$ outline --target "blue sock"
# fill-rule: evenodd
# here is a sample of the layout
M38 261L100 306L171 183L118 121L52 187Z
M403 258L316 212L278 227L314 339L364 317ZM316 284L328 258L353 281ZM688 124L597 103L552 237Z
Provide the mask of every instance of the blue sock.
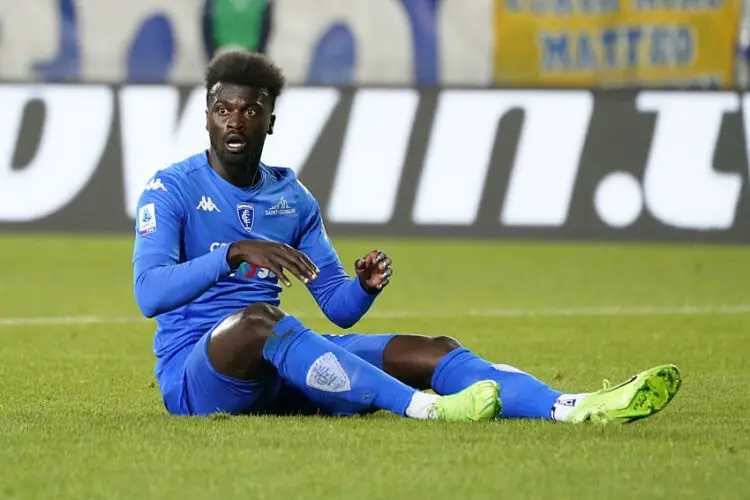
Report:
M432 377L432 389L439 394L452 394L458 392L480 380L496 380L500 385L500 399L502 403L502 418L532 418L551 419L551 410L560 393L532 376L505 365L498 365L500 369L465 348L459 348L448 353L439 363Z
M307 328L293 316L286 316L275 325L263 348L263 357L276 367L281 377L304 392L306 396L332 415L349 415L382 409L403 416L416 390L404 384L386 373Z

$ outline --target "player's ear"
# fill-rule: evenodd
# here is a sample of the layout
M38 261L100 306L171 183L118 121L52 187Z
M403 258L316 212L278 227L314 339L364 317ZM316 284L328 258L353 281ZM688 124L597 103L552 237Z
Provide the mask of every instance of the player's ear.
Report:
M273 113L270 117L268 130L267 133L268 135L272 135L273 134L274 124L275 126L276 115L274 114Z
M209 112L207 108L205 111L205 118L206 116L205 124L205 128L207 132L209 129Z

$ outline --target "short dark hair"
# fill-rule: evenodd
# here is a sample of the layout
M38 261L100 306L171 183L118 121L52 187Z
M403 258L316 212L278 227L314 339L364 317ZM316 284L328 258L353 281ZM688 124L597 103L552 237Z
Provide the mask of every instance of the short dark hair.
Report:
M265 88L271 95L274 104L285 84L285 78L280 68L273 63L270 59L263 54L239 49L233 49L218 53L208 64L205 75L205 82L207 94L207 100L209 100L211 91L216 84L220 82L255 88Z

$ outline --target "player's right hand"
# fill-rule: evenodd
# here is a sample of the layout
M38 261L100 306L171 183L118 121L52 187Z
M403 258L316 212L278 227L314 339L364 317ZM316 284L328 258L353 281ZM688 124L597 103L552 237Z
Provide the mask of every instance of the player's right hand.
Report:
M284 274L284 270L289 271L301 281L306 284L310 281L316 279L320 271L304 253L284 243L254 240L244 240L230 244L226 260L232 269L237 269L243 262L263 268L268 269L276 274L281 282L289 288L292 284L288 277Z

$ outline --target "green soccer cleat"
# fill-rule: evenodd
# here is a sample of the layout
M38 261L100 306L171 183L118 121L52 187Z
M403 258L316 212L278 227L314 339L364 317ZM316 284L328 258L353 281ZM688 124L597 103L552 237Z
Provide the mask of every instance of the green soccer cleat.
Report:
M497 418L501 411L501 403L499 397L499 384L491 379L477 382L458 393L440 397L429 407L428 414L430 419L446 421L472 421L491 420Z
M629 423L652 415L661 411L670 403L677 393L681 385L681 377L677 367L671 364L659 366L643 371L614 387L609 387L609 382L605 380L604 388L584 397L568 416L567 421L577 423L590 421L601 423Z

